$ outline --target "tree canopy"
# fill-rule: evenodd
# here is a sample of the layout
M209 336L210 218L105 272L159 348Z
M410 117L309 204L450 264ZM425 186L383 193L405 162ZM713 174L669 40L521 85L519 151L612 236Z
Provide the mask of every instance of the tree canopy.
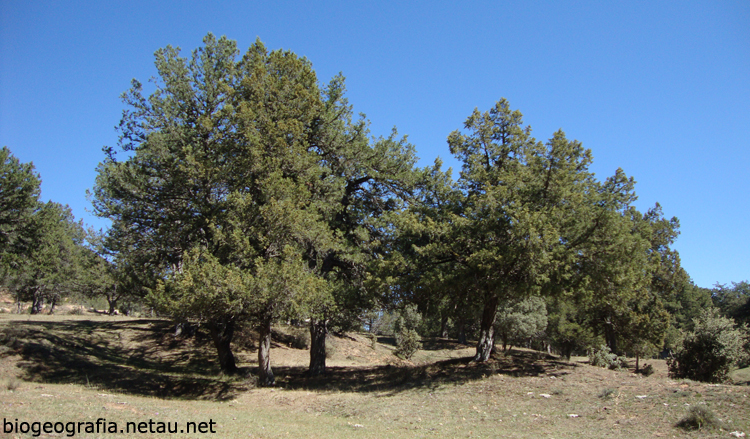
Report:
M122 97L125 107L118 128L118 146L105 148L92 195L95 214L113 220L109 231L85 233L65 206L39 202L39 178L31 164L22 164L4 147L0 153L0 253L5 284L22 300L31 300L33 313L76 289L92 296L106 296L112 314L120 299L136 296L176 322L195 322L209 330L222 372L238 371L231 344L238 329L248 325L258 333L259 385L275 384L270 358L272 324L287 320L308 322L311 340L309 374L326 372L326 334L361 327L366 314L374 321L383 310L411 317L396 325L405 357L419 347L419 331L448 336L449 325L462 342L469 335L476 340L475 361L488 361L498 335L505 347L540 336L564 355L604 342L612 352L646 356L679 340L675 331L694 330L692 319L713 302L728 317L747 322L747 282L704 291L692 285L673 246L679 232L679 220L665 217L660 204L642 213L635 206L635 180L620 169L601 181L591 172L592 152L560 130L545 141L537 140L519 112L503 98L487 111L473 110L462 127L446 137L450 151L462 164L457 180L438 158L432 167L417 169L415 148L394 129L388 136L372 137L366 116L356 117L346 97L345 79L339 74L323 85L318 79L310 61L286 50L268 50L259 39L242 56L233 40L208 34L200 47L183 57L179 48L168 46L154 53L157 75L147 87L135 79Z

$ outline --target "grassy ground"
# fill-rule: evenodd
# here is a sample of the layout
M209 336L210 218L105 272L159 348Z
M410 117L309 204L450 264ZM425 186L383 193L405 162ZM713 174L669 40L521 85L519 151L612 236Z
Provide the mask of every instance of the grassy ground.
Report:
M334 356L328 360L329 374L322 378L307 378L304 373L309 358L306 350L290 348L293 341L287 329L278 330L271 356L279 386L272 389L254 388L252 377L258 362L252 343L238 344L237 355L242 372L240 377L220 377L209 338L200 332L195 338L175 337L167 321L100 316L24 316L0 314L0 413L9 422L81 422L82 431L74 437L165 437L161 433L123 434L84 433L87 423L102 418L124 430L127 422L142 423L145 431L159 428L159 421L184 431L188 422L205 422L206 432L210 421L216 437L229 438L439 438L471 438L730 437L732 430L750 434L750 388L746 385L715 385L667 379L665 362L652 361L657 373L649 377L595 368L576 358L568 362L532 351L518 350L482 365L469 362L473 350L446 340L429 340L410 363L393 358L387 338L374 345L361 334L334 338ZM723 427L687 431L674 426L697 407L714 413ZM733 378L746 383L750 372L738 371ZM206 434L176 433L170 437L198 437ZM0 429L0 437L28 437L32 434L3 434ZM67 437L63 432L39 437ZM240 342L251 335L243 332Z

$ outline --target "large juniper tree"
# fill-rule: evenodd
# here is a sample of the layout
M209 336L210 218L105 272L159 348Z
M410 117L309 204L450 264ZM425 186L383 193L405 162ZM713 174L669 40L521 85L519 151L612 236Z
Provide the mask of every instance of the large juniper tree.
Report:
M381 211L392 209L403 179L411 170L414 160L411 146L394 137L370 141L365 121L354 122L344 96L343 77L336 77L322 92L310 62L287 51L269 51L257 41L238 62L235 42L209 35L189 59L179 57L179 50L169 47L156 52L157 89L146 98L138 81L123 97L128 108L120 124L122 161L113 149L107 149L107 159L100 166L95 195L97 213L114 219L108 243L130 263L153 275L146 282L153 304L178 319L197 319L208 326L217 349L222 370L232 373L236 368L230 345L237 324L251 322L259 332L260 385L274 384L269 358L271 324L281 316L310 316L312 336L311 371L318 374L325 369L325 336L330 319L337 316L348 322L367 301L362 287L367 261L372 258L371 244L380 229L373 221Z
M109 242L116 250L130 255L127 259L151 274L152 301L177 318L199 319L210 329L223 371L232 373L237 369L230 345L236 325L249 320L259 328L260 338L261 385L274 383L268 355L271 322L294 305L295 298L309 283L310 270L302 263L302 249L327 241L328 228L321 218L322 200L317 159L310 151L311 126L322 108L316 78L309 62L287 51L269 52L257 41L239 62L235 42L209 35L189 59L179 57L179 50L169 46L156 52L157 81L155 91L146 98L138 81L123 97L127 107L120 125L120 150L126 154L123 160L109 147L106 159L99 167L94 204L98 214L114 219ZM223 282L213 282L214 274L224 276Z
M507 101L502 99L488 112L475 111L465 122L465 132L455 131L447 138L451 151L463 164L456 190L435 168L421 194L423 203L416 203L402 222L403 247L415 257L401 261L402 271L418 273L409 288L409 295L421 290L423 296L446 295L460 298L463 309L477 309L480 325L475 361L485 361L490 357L495 341L495 322L500 304L520 300L533 294L564 295L586 286L579 269L582 249L602 227L602 219L628 205L630 181L620 173L603 183L598 182L588 168L592 154L578 142L568 140L560 130L545 144L532 137L530 128L523 126L521 112L511 110Z
M592 155L576 141L569 141L562 132L557 132L546 144L535 140L529 127L524 127L520 112L511 110L506 100L501 100L489 112L480 113L477 109L465 122L466 135L456 130L448 138L450 149L463 163L459 184L464 195L459 212L452 220L453 228L452 238L445 250L452 256L472 299L481 305L480 331L475 361L487 361L494 346L494 325L499 303L507 299L527 296L541 289L564 261L570 226L583 211L594 184L593 175L587 170Z
M370 266L382 248L381 244L386 233L385 216L402 208L416 182L417 175L413 168L416 158L413 146L397 136L395 129L389 137L376 139L368 138L367 122L363 117L355 121L352 116L352 108L345 97L344 78L339 75L332 79L323 92L324 112L315 125L314 140L320 163L321 180L326 181L328 193L324 218L336 239L327 241L327 245L309 246L307 256L310 265L318 276L326 281L326 287L318 290L318 294L307 297L307 315L310 319L311 343L309 372L313 375L323 373L325 369L325 341L330 325L345 329L361 323L360 315L376 301L374 291L365 285Z

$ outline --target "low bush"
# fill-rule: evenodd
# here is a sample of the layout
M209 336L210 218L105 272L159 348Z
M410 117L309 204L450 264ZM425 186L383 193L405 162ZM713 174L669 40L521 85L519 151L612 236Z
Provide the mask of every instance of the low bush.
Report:
M642 374L642 375L647 377L653 374L654 373L654 369L652 365L650 364L644 364L644 366L638 370L638 373Z
M7 390L11 391L15 391L19 388L21 384L21 380L15 377L12 377L7 380L6 386Z
M310 331L305 328L294 328L290 331L292 338L291 343L291 347L297 349L309 349L311 345L311 340Z
M688 414L675 425L678 427L687 430L695 430L720 428L724 427L722 423L713 412L703 405L698 405L690 407Z
M421 338L417 330L422 321L422 317L415 305L409 305L400 311L398 320L394 326L396 333L396 349L393 353L403 359L408 359L412 357L414 353L422 347L420 342Z
M607 368L613 370L620 370L627 369L628 365L626 359L611 352L610 348L604 344L597 350L591 350L589 356L590 364L594 366Z
M397 347L394 354L404 359L410 359L421 347L420 336L414 329L401 329L396 335L396 343Z

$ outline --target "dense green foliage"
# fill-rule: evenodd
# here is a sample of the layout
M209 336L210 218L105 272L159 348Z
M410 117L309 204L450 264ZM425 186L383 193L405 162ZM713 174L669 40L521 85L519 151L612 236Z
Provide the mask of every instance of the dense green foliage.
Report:
M723 285L717 284L713 290L712 298L716 306L724 316L735 320L738 324L743 323L750 324L750 284L746 280L741 282L732 282L732 286Z
M371 299L363 287L366 266L375 251L371 246L382 228L376 221L381 214L398 206L395 198L404 196L415 158L411 146L393 136L369 143L365 120L354 122L344 95L343 77L337 77L322 91L310 63L287 51L268 51L257 41L238 62L235 42L207 35L204 47L194 51L190 59L179 57L179 51L169 46L156 53L157 90L146 98L137 80L123 98L129 108L122 118L120 148L128 157L120 162L114 149L107 149L107 159L101 164L94 194L97 213L113 220L108 246L152 277L145 282L152 305L179 320L194 319L210 327L225 372L236 371L230 346L235 326L249 321L260 332L261 385L274 383L268 356L272 323L282 317L307 316L311 323L311 372L320 374L325 368L325 338L329 323L346 328ZM211 281L217 275L227 282L212 285Z
M519 346L527 343L535 336L541 333L546 329L548 322L546 305L543 298L536 296L532 296L521 300L510 301L501 305L495 325L495 331L502 343L503 351L507 351L514 346Z
M28 228L30 219L39 202L40 186L39 176L34 171L33 164L29 163L23 164L15 157L5 145L0 151L0 255L3 266L13 263L13 255L21 251L27 243L24 234Z
M43 203L39 200L40 180L31 163L24 164L14 157L7 147L0 149L0 274L2 278L2 285L12 293L18 302L32 302L30 313L35 314L42 312L46 302L50 306L49 313L53 312L56 305L80 287L85 234L81 223L75 221L69 208L54 202Z
M730 371L738 364L747 360L748 354L746 346L750 340L750 334L747 327L736 328L733 320L721 316L716 309L709 309L701 313L694 323L694 330L685 337L681 349L668 361L670 376L677 378L687 378L699 381L712 382L723 382L727 380Z
M81 224L75 221L69 208L52 202L40 205L30 218L29 231L25 236L27 243L20 255L20 259L6 280L10 289L19 301L32 301L31 313L36 314L42 311L45 302L50 304L50 313L62 298L71 294L79 287L78 281L81 267L80 260L83 249L84 232Z

